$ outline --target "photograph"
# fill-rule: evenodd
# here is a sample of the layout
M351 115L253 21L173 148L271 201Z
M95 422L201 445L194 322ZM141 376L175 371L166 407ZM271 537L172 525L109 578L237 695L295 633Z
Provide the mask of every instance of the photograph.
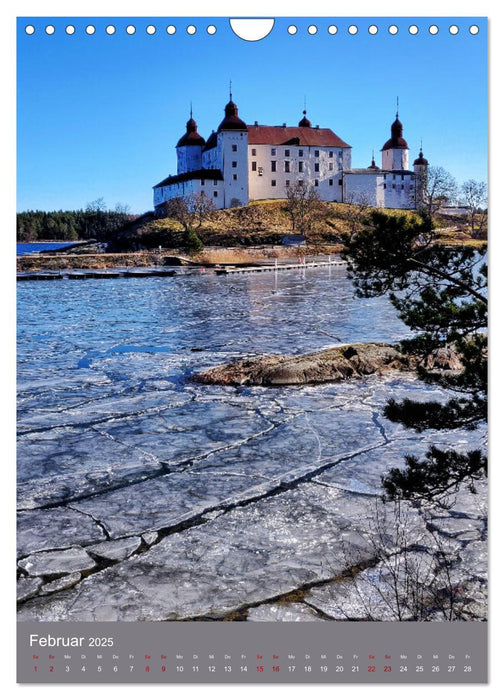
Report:
M17 17L17 619L19 623L236 623L299 623L282 627L294 636L301 623L353 623L433 623L485 623L487 619L487 232L488 228L487 19L479 17L230 19L222 17Z

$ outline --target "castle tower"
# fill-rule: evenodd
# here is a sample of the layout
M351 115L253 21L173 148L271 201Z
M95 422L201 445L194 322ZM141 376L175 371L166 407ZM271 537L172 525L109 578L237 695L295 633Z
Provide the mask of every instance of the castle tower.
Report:
M176 146L177 154L177 171L178 175L197 170L202 169L202 151L205 145L205 139L198 134L197 129L197 124L193 118L191 109L190 118L186 124L186 132L179 140Z
M230 99L225 108L225 116L218 128L217 135L217 146L221 161L221 168L224 180L224 208L248 204L248 129L246 124L239 118L237 105L233 101L230 91Z
M414 162L415 182L415 206L418 208L424 200L427 187L428 175L428 161L425 159L421 145L419 156Z
M391 127L391 137L384 145L382 149L382 170L408 170L409 166L409 150L408 145L403 136L403 126L398 117L398 112L396 112L396 118Z
M306 115L307 113L305 108L303 111L303 117L298 124L299 127L304 127L311 128L311 122L307 119Z

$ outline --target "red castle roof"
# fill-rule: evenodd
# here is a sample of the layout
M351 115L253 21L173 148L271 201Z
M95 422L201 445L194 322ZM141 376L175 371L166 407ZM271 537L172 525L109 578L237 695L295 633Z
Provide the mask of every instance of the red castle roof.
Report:
M288 145L313 146L343 148L350 148L351 146L345 142L331 130L326 128L314 128L303 126L293 127L252 125L248 125L248 141L249 145Z

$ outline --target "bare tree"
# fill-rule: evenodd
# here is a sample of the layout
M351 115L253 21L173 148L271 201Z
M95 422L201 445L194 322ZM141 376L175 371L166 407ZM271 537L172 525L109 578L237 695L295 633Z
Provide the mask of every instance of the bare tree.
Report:
M216 208L212 200L207 197L202 191L200 193L188 196L190 197L188 204L189 209L194 213L198 223L198 228L202 226L203 222Z
M350 192L345 203L344 217L348 224L349 229L348 233L352 236L361 228L361 225L368 209L370 205L368 197L363 193L358 193Z
M443 168L439 166L429 166L427 176L417 189L416 194L416 208L427 213L431 217L441 208L450 204L456 199L458 191L457 185L453 176Z
M189 194L183 197L177 197L166 201L162 207L162 216L172 218L181 224L186 232L192 230L196 224L199 229L204 221L215 209L214 203L202 192L197 194Z
M322 207L320 197L315 187L305 180L300 180L295 184L286 186L287 209L292 222L292 230L303 235L312 230L313 226L322 214Z
M360 572L356 570L352 552L348 552L347 577L337 586L338 596L333 598L333 606L337 614L347 618L375 620L423 621L434 620L472 620L474 601L471 596L470 572L454 569L459 563L459 553L455 547L442 539L431 525L431 520L427 511L416 512L403 502L397 501L388 508L377 499L374 511L360 533L370 546L372 566Z
M193 212L189 210L188 202L186 197L177 197L167 200L162 206L161 212L163 217L171 218L175 220L183 226L185 232L187 232L193 228L194 216Z
M477 233L480 234L486 225L487 213L487 186L485 182L477 182L474 180L470 180L463 183L461 187L462 198L463 204L468 208L467 218L471 228L473 238Z

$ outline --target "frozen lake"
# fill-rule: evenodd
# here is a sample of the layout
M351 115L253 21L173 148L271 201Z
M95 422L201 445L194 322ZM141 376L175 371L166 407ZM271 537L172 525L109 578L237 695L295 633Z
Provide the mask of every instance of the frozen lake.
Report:
M404 375L314 386L284 388L200 386L188 380L194 372L249 354L306 352L342 343L400 340L407 332L386 299L357 300L343 268L222 276L210 273L169 278L98 280L24 283L18 287L18 393L19 619L80 620L244 619L326 619L365 615L337 587L338 576L351 564L371 564L372 554L362 528L381 489L380 478L391 466L402 466L404 453L422 455L430 443L473 448L486 442L485 432L416 433L386 421L380 413L388 397L443 399L443 391ZM464 553L464 567L473 572L485 570L483 501L462 490L451 510L433 514L432 527ZM413 537L420 541L426 534L417 522Z

